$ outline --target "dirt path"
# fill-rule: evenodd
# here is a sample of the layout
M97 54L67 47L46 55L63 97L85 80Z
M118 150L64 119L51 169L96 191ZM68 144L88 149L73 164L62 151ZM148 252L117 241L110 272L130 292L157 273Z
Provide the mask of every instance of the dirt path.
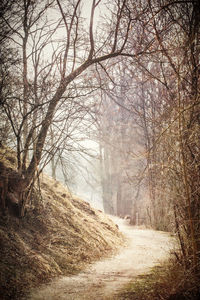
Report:
M98 300L109 299L109 295L113 295L117 290L130 281L133 277L146 272L153 266L166 258L169 251L174 245L174 241L167 233L148 230L137 229L127 224L122 219L115 218L115 222L118 223L120 229L128 239L128 246L122 249L118 255L95 263L90 266L83 272L77 275L69 277L62 277L52 282L52 283L32 292L28 299L35 300L94 300L92 299Z

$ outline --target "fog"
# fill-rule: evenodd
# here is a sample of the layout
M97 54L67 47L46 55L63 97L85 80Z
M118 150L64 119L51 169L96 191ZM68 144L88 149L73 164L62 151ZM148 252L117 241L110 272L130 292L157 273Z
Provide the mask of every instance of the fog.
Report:
M103 210L102 190L100 180L100 173L99 158L98 160L99 154L99 145L95 142L88 139L82 142L82 146L84 147L86 154L88 151L88 155L81 152L77 152L70 156L70 161L71 169L65 171L68 175L68 182L64 177L61 164L58 164L56 171L56 179L64 184L66 184L70 192L76 195L86 201L90 203L91 206L97 209ZM52 176L51 162L45 167L44 171L50 176ZM89 153L92 153L93 157L90 156Z

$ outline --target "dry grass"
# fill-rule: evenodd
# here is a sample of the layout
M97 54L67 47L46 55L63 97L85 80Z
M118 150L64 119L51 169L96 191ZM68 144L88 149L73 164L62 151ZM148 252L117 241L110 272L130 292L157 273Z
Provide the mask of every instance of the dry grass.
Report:
M11 149L5 146L1 146L0 149L0 161L3 162L6 167L16 168L15 167L17 166L17 162L16 153Z
M173 260L169 260L161 265L153 268L150 273L139 276L130 283L116 295L114 296L113 300L129 300L127 299L136 300L196 300L200 299L200 291L199 278L189 269L186 270L185 268Z
M35 192L32 200L34 205L34 209L29 210L23 220L19 220L14 218L9 217L1 218L0 223L0 299L20 299L21 295L31 287L47 281L54 276L72 274L80 271L89 263L98 259L117 249L123 242L123 238L116 225L101 212L91 208L89 204L78 198L70 194L66 188L60 183L55 181L46 175L43 175L41 179L41 193ZM10 160L6 159L8 165Z

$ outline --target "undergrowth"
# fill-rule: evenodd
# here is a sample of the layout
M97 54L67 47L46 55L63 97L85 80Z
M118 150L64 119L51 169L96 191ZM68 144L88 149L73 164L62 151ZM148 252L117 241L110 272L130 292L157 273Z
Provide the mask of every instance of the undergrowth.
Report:
M189 268L187 269L173 260L170 260L160 265L156 266L147 274L141 275L136 278L124 288L116 295L114 296L113 300L178 300L200 300L200 277L194 274L194 272Z

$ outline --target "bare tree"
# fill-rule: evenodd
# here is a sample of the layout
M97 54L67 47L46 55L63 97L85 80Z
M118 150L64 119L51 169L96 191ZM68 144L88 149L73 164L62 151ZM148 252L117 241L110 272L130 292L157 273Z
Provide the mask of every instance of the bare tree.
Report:
M10 38L10 42L17 47L22 60L20 66L15 68L15 75L13 75L12 91L12 95L6 99L4 106L4 110L11 125L15 138L17 148L18 164L18 170L26 182L26 187L28 187L33 179L37 167L41 161L50 126L56 116L56 111L63 98L67 98L68 91L73 88L74 81L80 82L81 79L80 75L89 70L90 66L121 55L126 56L133 56L138 54L130 54L126 48L129 35L131 20L127 14L126 1L117 1L110 6L109 18L104 21L110 26L110 30L105 33L99 29L94 32L94 24L95 12L102 1L92 1L91 9L88 29L83 24L83 19L81 13L81 7L82 1L68 1L65 5L63 1L49 1L41 3L38 1L20 0L15 3L17 12L15 20L9 21L9 18L4 18L4 21L14 34ZM25 197L21 204L21 214L23 215L25 203ZM63 38L56 36L59 31ZM51 17L52 13L54 17L52 21ZM49 57L46 58L47 52Z

